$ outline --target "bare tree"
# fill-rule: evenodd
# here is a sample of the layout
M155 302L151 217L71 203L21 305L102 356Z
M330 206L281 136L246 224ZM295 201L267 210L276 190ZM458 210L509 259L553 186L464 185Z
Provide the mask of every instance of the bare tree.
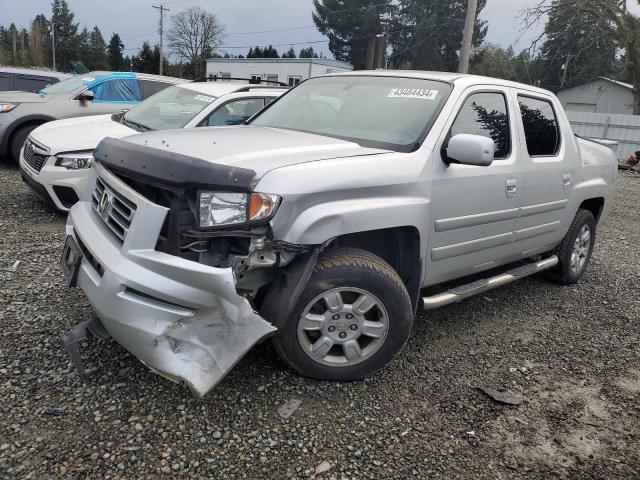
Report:
M224 29L219 23L216 16L199 7L192 7L172 16L172 26L168 34L168 44L173 54L182 60L191 64L196 78L204 76L206 60L220 44Z

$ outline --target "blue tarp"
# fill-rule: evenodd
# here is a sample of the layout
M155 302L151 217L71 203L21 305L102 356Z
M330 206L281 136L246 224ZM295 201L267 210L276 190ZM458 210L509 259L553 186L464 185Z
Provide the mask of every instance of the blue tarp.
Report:
M114 74L101 77L86 84L94 94L94 103L139 103L142 99L140 89L134 73L114 73Z

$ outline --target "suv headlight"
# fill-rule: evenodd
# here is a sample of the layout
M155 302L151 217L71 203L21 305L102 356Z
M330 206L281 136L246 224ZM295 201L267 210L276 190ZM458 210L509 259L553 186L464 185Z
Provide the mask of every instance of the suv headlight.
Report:
M71 152L62 154L56 156L56 161L55 165L66 168L72 170L89 168L93 162L93 152Z
M9 103L0 103L0 112L9 112L16 108L18 105L19 104Z
M239 224L264 220L272 216L278 208L281 198L277 195L261 193L252 193L218 192L200 191L199 196L199 215L201 227L209 227Z

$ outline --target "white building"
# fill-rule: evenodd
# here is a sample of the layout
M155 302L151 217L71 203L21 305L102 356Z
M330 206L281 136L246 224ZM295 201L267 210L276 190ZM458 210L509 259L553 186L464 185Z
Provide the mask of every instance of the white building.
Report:
M295 86L303 80L313 77L326 74L354 70L350 64L336 60L320 58L298 58L294 59L270 58L245 58L241 59L211 58L207 60L206 76L216 75L220 77L255 78L286 83L291 86Z
M557 95L566 111L597 113L612 114L618 114L633 115L633 86L629 84L602 77L599 77L589 82L560 90Z

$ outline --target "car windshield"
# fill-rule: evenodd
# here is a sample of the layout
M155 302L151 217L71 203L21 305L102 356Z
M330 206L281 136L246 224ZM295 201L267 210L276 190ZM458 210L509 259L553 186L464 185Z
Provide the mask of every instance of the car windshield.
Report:
M95 75L89 72L88 74L78 75L66 80L48 86L40 91L47 94L61 94L70 93L79 88L101 77L105 76L104 74L100 75Z
M199 113L211 104L217 98L188 88L173 86L159 92L128 111L124 116L124 120L148 130L161 130L182 128Z
M414 149L435 119L451 90L450 85L443 82L400 77L351 75L347 76L321 77L304 82L289 92L253 120L251 124L255 125L294 130L346 139L367 146L381 147L401 151L409 151Z

